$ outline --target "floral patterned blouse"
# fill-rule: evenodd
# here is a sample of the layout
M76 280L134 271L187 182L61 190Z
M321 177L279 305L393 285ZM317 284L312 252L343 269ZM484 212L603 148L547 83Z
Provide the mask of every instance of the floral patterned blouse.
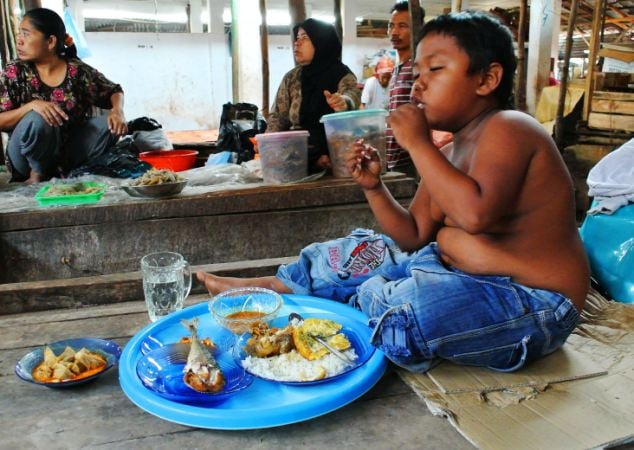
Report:
M296 66L287 73L283 78L277 93L274 105L270 112L267 125L267 132L275 132L301 129L300 118L300 109L302 101L301 86L301 66ZM338 85L338 93L347 96L353 103L348 105L349 110L358 109L360 102L360 92L356 86L356 77L351 73L342 78Z
M75 125L80 124L89 117L93 106L107 109L111 108L110 98L114 93L123 92L121 86L112 82L97 70L78 59L68 59L66 76L60 85L53 87L47 85L42 82L33 62L13 61L7 64L4 71L0 76L0 112L6 112L17 108L33 100L39 99L56 103L64 110L70 119L62 126L62 139L65 143L69 129Z

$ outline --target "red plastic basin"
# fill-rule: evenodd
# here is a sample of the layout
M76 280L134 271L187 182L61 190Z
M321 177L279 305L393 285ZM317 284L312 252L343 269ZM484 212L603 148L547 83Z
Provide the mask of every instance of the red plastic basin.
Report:
M193 167L199 152L195 150L156 150L154 151L144 152L139 154L139 159L150 164L157 169L166 169L174 171L181 171L189 169Z

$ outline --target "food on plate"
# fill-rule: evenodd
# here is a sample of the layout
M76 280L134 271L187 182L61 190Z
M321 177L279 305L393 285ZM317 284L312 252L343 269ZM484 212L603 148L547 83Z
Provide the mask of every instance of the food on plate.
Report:
M252 335L247 341L245 351L249 354L261 358L277 355L290 352L295 346L293 340L293 326L289 325L283 328L269 328L267 324L261 322L254 326L251 331Z
M328 349L318 342L314 337L322 338L329 344L338 350L347 350L351 345L349 341L345 335L339 332L342 326L334 321L314 318L307 318L293 329L293 341L298 352L305 358L309 360L314 360L319 359L330 353Z
M32 375L35 380L40 382L53 383L75 380L91 376L99 372L105 368L107 364L106 358L100 354L82 348L77 352L68 345L61 354L57 356L49 346L44 347L44 360L33 370Z
M63 196L72 195L89 194L99 192L102 190L102 186L96 186L90 185L86 183L81 182L79 183L70 184L68 183L64 183L52 184L49 188L43 195L49 197Z
M352 360L358 359L356 353L347 337L341 331L342 325L330 320L314 318L309 318L302 321L293 320L289 325L283 328L270 328L265 324L260 324L252 329L251 336L247 341L244 349L247 355L242 361L242 366L249 372L260 377L278 381L293 382L302 382L318 380L340 374L350 365L339 358L314 339L315 336L322 338L335 348L341 351Z
M146 172L140 177L134 180L129 183L130 186L146 186L178 182L185 181L185 179L177 173L170 170L162 169L151 169Z
M225 379L216 360L209 349L205 346L201 344L197 334L198 318L194 318L191 322L181 321L184 326L189 329L191 334L190 339L191 343L186 365L183 370L184 374L183 379L186 385L199 392L207 392L216 393L221 391L225 384Z

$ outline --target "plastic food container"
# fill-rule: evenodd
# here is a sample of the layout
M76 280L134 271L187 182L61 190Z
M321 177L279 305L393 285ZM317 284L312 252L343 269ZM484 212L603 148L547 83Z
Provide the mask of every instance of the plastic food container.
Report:
M256 135L260 157L263 177L265 183L278 184L294 182L305 178L308 174L308 139L309 133L306 131L290 131L286 132L279 132L260 134Z
M61 195L47 195L48 191L56 184L48 184L44 186L36 193L35 198L38 202L40 206L57 205L71 205L95 203L101 199L105 191L105 184L89 181L76 183L64 183L67 184L80 184L87 188L99 188L93 192Z
M385 136L387 111L382 109L366 109L368 110L349 111L324 115L320 120L324 125L334 177L350 177L345 164L345 154L353 143L359 139L363 138L365 142L378 150L383 164L382 172L386 172L386 143Z
M168 169L176 172L187 170L193 167L196 161L196 157L199 152L195 150L159 150L155 151L152 151L140 153L139 159L150 164L157 169Z

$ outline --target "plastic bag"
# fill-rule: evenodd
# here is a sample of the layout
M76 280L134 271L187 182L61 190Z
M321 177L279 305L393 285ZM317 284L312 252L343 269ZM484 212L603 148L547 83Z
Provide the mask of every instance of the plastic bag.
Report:
M617 301L625 303L634 303L634 203L619 209L611 215L601 214L587 215L581 228L580 232L589 260L593 276L607 295ZM597 204L595 200L593 207Z
M266 122L260 113L256 105L248 103L226 103L223 106L218 139L216 146L219 151L227 151L236 153L238 156L237 164L254 159L254 150L253 145L249 138L266 131Z
M88 174L101 175L116 178L137 178L153 167L149 164L139 160L136 155L131 152L129 148L124 145L120 145L122 140L118 144L112 147L106 152L99 157L86 164L71 170L67 175L69 178L73 178Z

